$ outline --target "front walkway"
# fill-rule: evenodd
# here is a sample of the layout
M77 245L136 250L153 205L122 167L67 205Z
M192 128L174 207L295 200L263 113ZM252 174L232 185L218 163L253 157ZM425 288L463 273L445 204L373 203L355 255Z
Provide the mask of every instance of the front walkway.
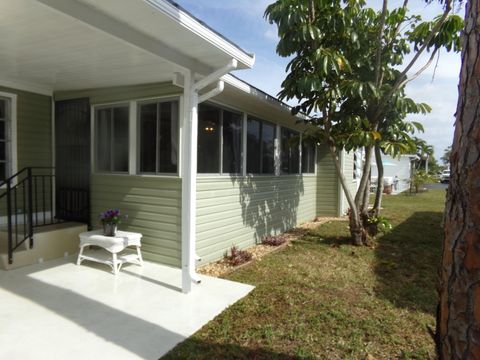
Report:
M116 277L109 272L108 266L92 265L86 261L81 267L74 264L74 258L56 260L10 271L0 271L0 357L7 359L118 359L157 359L200 328L230 305L246 295L252 290L252 286L201 275L202 282L187 295L180 293L181 270L146 262L143 268L133 265L125 266Z

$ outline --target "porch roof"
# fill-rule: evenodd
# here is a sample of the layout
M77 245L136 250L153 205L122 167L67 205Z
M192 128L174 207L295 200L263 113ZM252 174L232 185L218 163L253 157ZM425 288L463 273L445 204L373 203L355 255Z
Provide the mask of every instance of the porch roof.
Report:
M47 92L169 81L174 73L190 69L203 76L224 65L233 58L237 60L239 69L251 68L255 58L209 28L179 7L169 1L161 0L129 1L107 0L17 0L0 2L0 79L4 85L19 84L41 92Z

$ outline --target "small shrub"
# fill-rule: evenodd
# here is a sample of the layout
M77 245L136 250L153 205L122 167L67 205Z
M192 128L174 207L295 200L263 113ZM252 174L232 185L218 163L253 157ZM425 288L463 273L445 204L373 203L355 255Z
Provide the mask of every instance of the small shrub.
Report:
M281 235L277 235L273 236L270 235L266 236L262 239L262 243L263 245L274 246L279 246L285 243L287 239L286 238L285 236Z
M227 251L224 255L224 259L229 265L233 266L237 266L247 262L251 260L253 255L246 251L238 249L238 247L236 246L232 246L230 250L230 256Z
M376 236L378 232L380 232L384 234L388 233L392 228L390 221L386 218L382 216L376 216L370 215L366 220L366 224L367 230L371 236Z

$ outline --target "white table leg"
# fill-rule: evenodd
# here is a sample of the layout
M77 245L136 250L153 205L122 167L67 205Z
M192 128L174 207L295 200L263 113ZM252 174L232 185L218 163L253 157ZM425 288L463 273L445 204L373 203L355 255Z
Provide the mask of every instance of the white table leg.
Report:
M79 254L77 258L77 263L75 264L79 265L81 264L82 258L84 247L85 246L80 246L80 249Z
M114 253L112 255L113 261L112 259L113 265L113 271L115 275L117 275L119 270L118 266L117 265L118 261L117 259L117 255L118 254Z
M137 253L140 266L143 266L143 260L142 255L140 250L140 246L136 246L137 250Z

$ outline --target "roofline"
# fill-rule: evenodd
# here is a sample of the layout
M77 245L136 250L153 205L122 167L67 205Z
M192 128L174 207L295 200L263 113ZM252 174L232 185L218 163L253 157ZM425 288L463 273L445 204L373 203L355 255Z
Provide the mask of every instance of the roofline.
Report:
M230 73L222 77L224 81L238 89L243 91L257 98L258 99L277 107L284 111L288 111L291 116L304 120L305 118L299 115L292 115L291 111L293 107L273 96Z
M239 46L203 22L172 0L144 0L149 4L156 9L160 11L193 33L207 41L237 60L246 68L252 68L255 61L255 55L252 53L248 53Z

